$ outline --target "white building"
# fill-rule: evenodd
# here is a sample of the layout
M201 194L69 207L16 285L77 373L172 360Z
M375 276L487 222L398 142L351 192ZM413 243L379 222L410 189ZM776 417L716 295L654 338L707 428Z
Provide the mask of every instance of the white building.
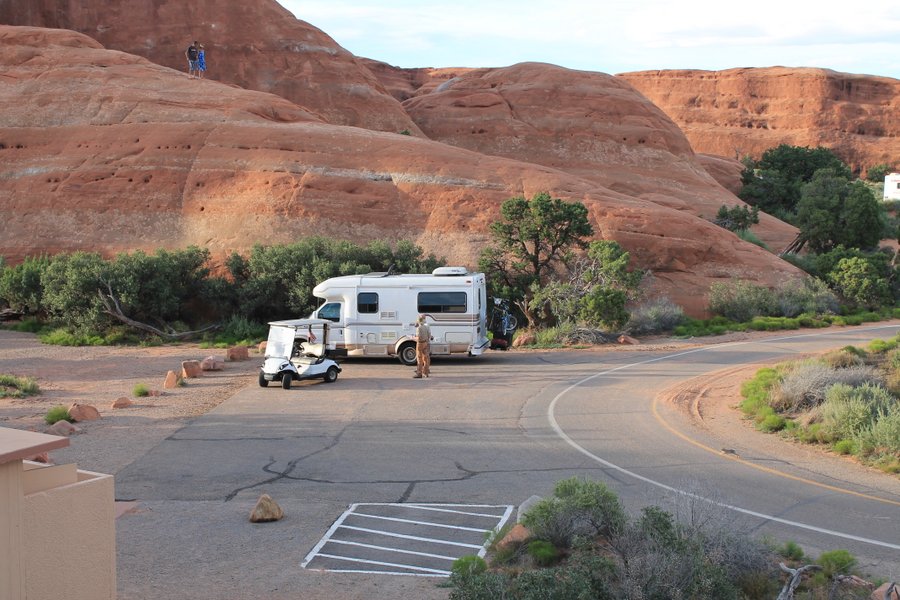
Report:
M900 173L891 173L885 176L883 201L896 200L900 201Z

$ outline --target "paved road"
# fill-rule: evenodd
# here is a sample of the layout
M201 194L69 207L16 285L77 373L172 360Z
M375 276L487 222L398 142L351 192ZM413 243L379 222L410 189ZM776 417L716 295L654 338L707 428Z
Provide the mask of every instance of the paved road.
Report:
M175 434L116 476L117 498L140 500L143 510L118 522L120 598L354 598L385 597L444 598L448 592L434 578L319 572L299 567L354 503L388 504L514 506L534 494L548 495L557 480L578 474L604 481L616 491L631 510L653 502L682 510L687 505L725 511L743 528L799 542L814 554L821 548L847 548L885 575L900 576L900 485L888 478L843 481L820 475L804 464L790 464L762 450L742 463L706 450L668 429L664 422L713 448L720 442L701 431L684 430L685 424L654 403L655 394L678 381L738 364L758 362L895 335L898 325L773 336L753 343L715 345L670 353L631 351L603 352L491 353L478 359L455 358L435 361L432 379L412 380L412 370L391 360L348 361L338 383L303 382L290 389L250 387ZM245 517L260 493L268 493L286 509L285 520L265 525L250 525ZM406 561L382 560L377 550L366 548L369 571ZM402 516L407 538L430 538L405 520ZM792 480L754 467L751 463L791 475ZM390 547L379 529L379 542L368 546Z

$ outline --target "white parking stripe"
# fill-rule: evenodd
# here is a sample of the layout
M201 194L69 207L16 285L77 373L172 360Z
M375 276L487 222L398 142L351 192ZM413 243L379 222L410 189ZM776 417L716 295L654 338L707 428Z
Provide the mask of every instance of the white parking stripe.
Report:
M412 520L361 513L354 513L355 516L388 521L442 528L482 533L486 530L483 528L474 528L421 521Z
M399 568L430 573L437 575L448 576L450 575L450 571L407 565L361 559L358 559L320 553L319 556L339 560L360 563Z
M419 541L470 548L476 548L480 549L484 545L469 544L444 540L394 533L380 530L376 530L358 527L343 525L341 528L377 534L404 539Z
M515 508L511 505L419 504L389 503L358 503L351 505L333 524L300 565L305 568L330 572L427 577L448 577L450 572L440 568L436 561L454 561L463 556L475 554L483 558L487 553L486 542L480 544L452 541L441 537L480 534L485 535L501 528L508 522ZM373 529L349 524L353 516L384 521L382 529ZM345 568L328 565L338 560L386 567L381 569ZM452 525L424 520L429 514L428 510L438 519L452 515L454 521L465 525ZM396 515L416 511L417 520L376 514L380 506L386 514ZM428 537L390 531L391 527L401 527L407 531L430 533ZM440 551L448 554L430 552L430 543L445 546ZM475 511L486 509L502 511L499 515ZM393 541L382 541L372 536L382 536ZM402 559L411 564L400 564L392 561ZM342 557L334 554L340 546ZM364 507L369 510L364 513L358 511ZM490 523L484 522L485 517L491 519ZM390 570L391 566L403 570Z
M470 512L440 508L435 508L431 506L426 506L411 504L407 505L403 505L408 507L428 511L458 514L462 515L498 519L503 515ZM507 508L504 506L499 506L496 508Z
M329 543L362 547L386 551L392 553L401 553L434 558L453 561L459 557L441 555L421 552L409 550L405 550L356 542L332 539Z

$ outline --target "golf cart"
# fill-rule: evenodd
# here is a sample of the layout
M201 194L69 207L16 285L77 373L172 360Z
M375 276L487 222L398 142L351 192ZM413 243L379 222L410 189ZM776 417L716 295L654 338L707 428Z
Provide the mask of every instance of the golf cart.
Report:
M259 385L266 388L271 381L280 381L283 389L289 389L293 380L321 378L328 383L335 382L342 369L334 360L325 357L325 352L328 330L332 322L321 319L297 319L271 322L266 346L265 361L259 373Z

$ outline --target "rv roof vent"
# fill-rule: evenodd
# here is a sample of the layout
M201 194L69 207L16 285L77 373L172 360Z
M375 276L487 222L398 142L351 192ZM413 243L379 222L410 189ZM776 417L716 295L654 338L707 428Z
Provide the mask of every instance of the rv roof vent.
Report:
M432 275L437 276L463 276L468 274L468 271L466 267L458 266L453 267L440 267L433 270Z

